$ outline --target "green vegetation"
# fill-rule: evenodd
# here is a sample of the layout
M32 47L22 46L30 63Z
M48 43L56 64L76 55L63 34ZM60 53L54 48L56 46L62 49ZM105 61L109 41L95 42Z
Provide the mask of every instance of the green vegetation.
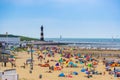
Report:
M0 37L20 37L15 35L10 34L8 35L4 34L0 34Z
M27 41L35 40L39 40L39 39L26 37L22 36L20 36L21 40L22 41L26 40Z

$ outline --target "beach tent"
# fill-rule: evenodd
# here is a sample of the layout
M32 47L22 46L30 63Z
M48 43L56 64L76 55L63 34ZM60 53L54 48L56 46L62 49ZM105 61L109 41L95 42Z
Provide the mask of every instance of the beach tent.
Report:
M60 66L55 66L54 68L55 72L57 70L61 70L63 68Z
M117 77L120 77L120 73L117 73Z
M73 67L77 67L77 64L73 64Z
M68 66L77 67L77 64L76 64L71 61L68 63Z
M47 64L38 64L38 66L45 67L50 67L50 65L46 63Z
M78 75L78 72L73 72L72 74L74 75Z
M109 66L114 67L116 67L120 65L117 63L113 63Z
M32 62L30 61L34 61L30 58L26 60L26 63L29 64Z
M58 64L57 62L55 66L59 66L59 62Z
M88 71L84 72L87 74L90 74L90 72Z
M97 65L99 63L95 61L94 60L92 64L95 65Z
M65 74L64 73L60 73L59 76L60 77L65 77Z
M70 66L74 65L74 63L70 61L69 64Z
M81 57L81 54L79 52L77 56L80 57Z
M92 67L92 64L88 64L88 67Z
M85 72L87 70L83 68L82 67L81 72Z
M81 64L83 64L82 60L80 63Z
M63 61L62 57L60 60L59 58L59 62L62 63Z
M106 69L107 72L110 68L110 66L107 66Z

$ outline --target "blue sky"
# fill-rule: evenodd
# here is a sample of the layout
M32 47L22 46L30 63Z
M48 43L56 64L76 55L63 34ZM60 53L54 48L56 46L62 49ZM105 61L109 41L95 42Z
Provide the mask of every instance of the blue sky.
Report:
M120 38L120 0L0 0L0 33L2 34L7 32L10 34L22 35L32 37L39 38L40 34L40 26L43 25L44 27L44 33L46 38L59 38L60 34L61 36L62 34L63 38L111 38L112 36L116 38Z

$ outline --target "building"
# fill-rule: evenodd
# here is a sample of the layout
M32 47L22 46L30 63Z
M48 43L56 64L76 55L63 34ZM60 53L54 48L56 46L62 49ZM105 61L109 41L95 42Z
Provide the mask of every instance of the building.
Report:
M8 69L10 70L5 70L0 72L0 80L19 80L19 78L18 74L17 74L15 69Z
M0 34L0 42L2 42L7 43L4 45L13 46L14 45L15 46L19 46L20 44L20 37L19 36L9 35L4 34Z

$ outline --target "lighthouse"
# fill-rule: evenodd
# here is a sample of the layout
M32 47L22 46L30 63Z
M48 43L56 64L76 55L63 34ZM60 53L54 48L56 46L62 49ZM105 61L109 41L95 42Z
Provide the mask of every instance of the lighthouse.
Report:
M41 35L40 33L41 36L40 41L44 41L44 36L43 29L43 25L41 25Z

